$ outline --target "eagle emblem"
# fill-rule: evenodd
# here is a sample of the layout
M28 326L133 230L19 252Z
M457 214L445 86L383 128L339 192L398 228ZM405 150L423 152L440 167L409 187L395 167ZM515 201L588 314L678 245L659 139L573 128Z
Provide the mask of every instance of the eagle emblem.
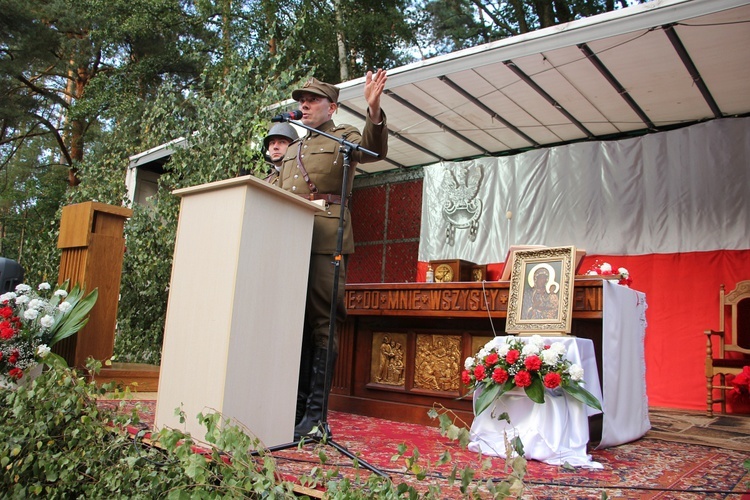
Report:
M449 245L453 245L455 241L455 229L469 229L468 237L471 242L476 240L480 217L482 212L482 200L476 198L483 179L483 170L481 166L473 166L469 164L455 167L444 171L441 187L441 198L443 199L442 214L447 223L446 238Z

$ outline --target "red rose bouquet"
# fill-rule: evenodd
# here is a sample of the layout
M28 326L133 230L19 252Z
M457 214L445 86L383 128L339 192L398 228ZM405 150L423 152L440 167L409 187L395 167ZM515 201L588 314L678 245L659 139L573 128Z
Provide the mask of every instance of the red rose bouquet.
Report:
M506 392L517 387L522 388L530 399L537 403L544 403L544 390L560 388L575 398L591 407L601 410L600 402L588 391L582 387L584 371L580 365L571 363L566 357L566 348L561 341L546 345L540 336L535 335L527 339L513 336L496 337L485 345L475 356L466 359L461 377L463 384L469 388L469 393L481 389L475 400L474 409L476 416L488 408L494 400Z

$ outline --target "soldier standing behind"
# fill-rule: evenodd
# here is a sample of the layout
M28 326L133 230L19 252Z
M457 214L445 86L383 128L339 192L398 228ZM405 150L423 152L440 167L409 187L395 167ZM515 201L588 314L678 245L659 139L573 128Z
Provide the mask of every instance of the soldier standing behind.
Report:
M341 200L344 159L337 142L313 131L291 144L283 160L279 185L283 189L312 200L325 200L327 210L315 214L305 316L296 416L295 439L308 435L323 418L323 406L328 397L325 388L330 385L337 352L337 344L334 338L333 352L328 352L330 313L335 271L332 259L335 253L340 210L344 210L344 229L342 253L345 257L355 251L347 196L352 190L355 164L376 161L386 156L388 137L385 114L381 111L380 100L387 78L385 71L368 72L365 79L364 96L369 106L363 133L350 125L335 125L331 118L338 107L339 88L312 78L301 88L293 91L292 98L298 101L303 124L334 136L340 137L378 154L379 159L355 150L352 154L346 200ZM344 299L346 276L346 257L339 267L337 306L337 323L343 322L346 314Z
M279 174L281 169L282 161L289 145L299 138L295 128L288 123L278 123L271 127L267 135L263 141L264 149L267 153L271 169L271 172L264 180L272 184L278 184Z

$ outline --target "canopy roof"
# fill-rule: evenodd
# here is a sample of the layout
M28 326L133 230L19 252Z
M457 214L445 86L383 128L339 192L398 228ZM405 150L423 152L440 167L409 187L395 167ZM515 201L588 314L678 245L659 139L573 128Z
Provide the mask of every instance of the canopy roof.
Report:
M390 134L388 158L357 167L360 174L484 156L512 154L530 149L592 139L610 139L665 130L701 121L750 114L750 0L655 0L636 6L537 31L390 70L382 105L387 115ZM366 103L363 97L364 78L340 84L340 109L334 120L363 128Z

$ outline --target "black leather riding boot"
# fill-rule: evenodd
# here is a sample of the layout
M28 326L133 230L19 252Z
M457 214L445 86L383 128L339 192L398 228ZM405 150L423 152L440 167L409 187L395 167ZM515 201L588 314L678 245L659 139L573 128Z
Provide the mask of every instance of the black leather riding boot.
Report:
M295 427L294 435L295 441L311 432L314 427L318 425L323 418L323 406L327 399L328 395L325 390L327 384L330 390L330 384L333 374L333 367L335 366L336 354L332 352L329 357L327 349L316 348L313 355L309 388L304 417Z
M299 378L298 383L298 390L296 406L295 421L295 426L299 424L305 415L308 397L310 388L312 357L307 349L303 346L301 357Z

